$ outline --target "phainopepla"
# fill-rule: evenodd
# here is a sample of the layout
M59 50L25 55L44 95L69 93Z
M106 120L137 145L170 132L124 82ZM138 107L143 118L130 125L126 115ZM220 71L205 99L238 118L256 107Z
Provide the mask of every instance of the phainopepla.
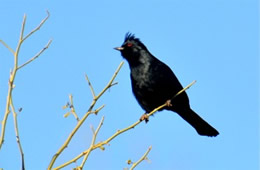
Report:
M113 48L120 51L122 56L128 61L130 68L131 74L130 74L132 86L132 90L138 102L144 110L148 113L154 109L168 101L172 101L165 109L173 111L177 113L192 126L193 126L200 135L211 136L216 136L220 133L205 121L190 108L189 101L187 94L184 92L177 96L176 98L172 99L173 96L183 89L182 85L180 83L175 75L169 67L164 63L151 54L143 43L131 33L127 33L124 42L121 47Z

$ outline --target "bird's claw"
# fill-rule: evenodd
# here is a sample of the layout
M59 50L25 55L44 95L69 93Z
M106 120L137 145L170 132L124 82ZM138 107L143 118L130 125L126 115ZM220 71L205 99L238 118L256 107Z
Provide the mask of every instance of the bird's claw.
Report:
M169 100L167 100L165 104L166 104L167 107L171 107L172 106L170 98Z
M146 124L149 120L149 117L146 113L144 114L140 117L140 121L141 121L145 120Z

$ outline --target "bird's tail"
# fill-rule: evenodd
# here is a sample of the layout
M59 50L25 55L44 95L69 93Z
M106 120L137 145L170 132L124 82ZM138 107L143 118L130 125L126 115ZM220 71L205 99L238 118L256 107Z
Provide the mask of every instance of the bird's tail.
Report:
M197 114L191 109L177 113L182 117L182 118L188 122L191 126L195 128L198 133L199 134L204 136L208 136L213 137L217 136L220 133L217 130L210 125Z

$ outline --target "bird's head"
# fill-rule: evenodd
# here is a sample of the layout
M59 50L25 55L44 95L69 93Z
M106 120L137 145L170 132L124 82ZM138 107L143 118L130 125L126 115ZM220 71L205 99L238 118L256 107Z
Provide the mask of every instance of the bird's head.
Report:
M120 51L122 56L130 63L128 64L134 63L139 61L142 53L144 52L148 52L148 51L144 44L137 38L132 34L128 32L125 36L125 39L121 47L116 47L113 49Z

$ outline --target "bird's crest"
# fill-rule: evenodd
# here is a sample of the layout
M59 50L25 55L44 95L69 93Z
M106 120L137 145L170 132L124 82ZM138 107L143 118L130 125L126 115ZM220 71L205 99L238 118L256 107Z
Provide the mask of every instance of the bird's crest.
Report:
M135 35L129 32L127 32L125 36L125 43L127 41L136 40L141 41L139 39L135 37Z
M124 44L125 43L128 41L134 41L135 42L140 46L145 49L146 49L145 45L142 43L140 39L135 37L135 35L129 32L127 32L125 36Z

